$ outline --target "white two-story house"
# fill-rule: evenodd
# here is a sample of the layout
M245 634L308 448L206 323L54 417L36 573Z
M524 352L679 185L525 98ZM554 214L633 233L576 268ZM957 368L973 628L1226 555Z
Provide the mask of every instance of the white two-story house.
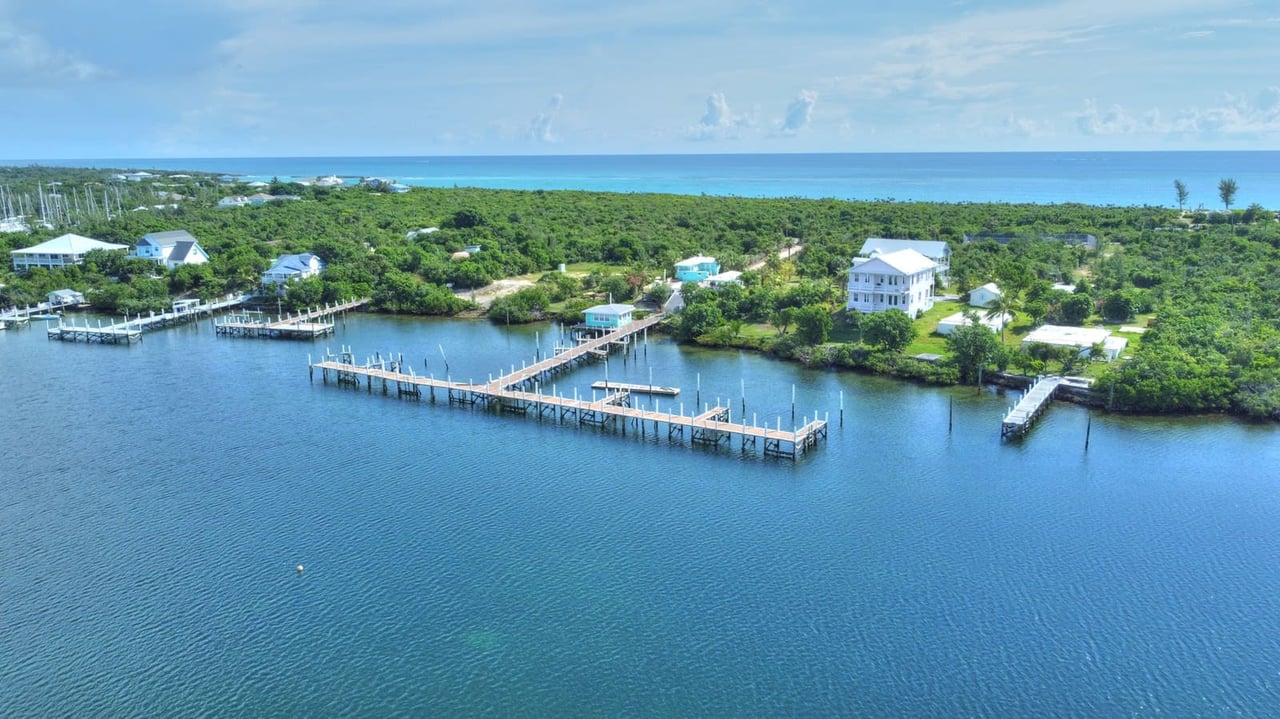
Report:
M865 241L859 253L860 257L870 258L876 253L885 254L907 249L913 249L931 260L937 265L936 274L943 286L947 286L951 252L948 243L944 241L879 238L872 237Z
M913 249L904 249L895 252L875 253L869 258L855 258L849 271L847 308L864 313L882 312L891 309L899 309L913 318L933 307L936 263Z

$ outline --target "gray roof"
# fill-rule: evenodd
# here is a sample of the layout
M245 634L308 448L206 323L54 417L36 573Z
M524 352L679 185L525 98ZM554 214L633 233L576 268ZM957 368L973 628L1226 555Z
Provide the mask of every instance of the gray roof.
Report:
M177 243L187 241L195 243L195 239L187 230L171 230L173 231L154 232L145 234L139 244L146 243L155 245L161 247L174 247Z
M864 243L860 251L860 255L867 256L877 250L883 253L889 253L907 249L912 249L930 258L943 257L949 254L948 243L941 241L877 238L868 238Z
M267 272L272 273L276 273L284 271L292 273L302 273L310 270L310 259L317 256L310 253L299 254L281 255ZM324 262L320 259L320 268L324 269Z
M184 263L194 254L193 249L199 246L196 241L193 239L188 241L182 241L175 243L167 259L168 262L175 262Z

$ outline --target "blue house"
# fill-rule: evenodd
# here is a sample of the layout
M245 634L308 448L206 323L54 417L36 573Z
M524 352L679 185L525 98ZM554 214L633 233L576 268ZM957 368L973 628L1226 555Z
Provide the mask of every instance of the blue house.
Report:
M588 329L603 330L614 330L624 327L633 321L634 305L612 303L593 306L584 310L585 324Z
M685 282L689 281L700 282L705 280L712 276L720 273L720 265L713 257L696 256L675 263L675 276L677 280Z

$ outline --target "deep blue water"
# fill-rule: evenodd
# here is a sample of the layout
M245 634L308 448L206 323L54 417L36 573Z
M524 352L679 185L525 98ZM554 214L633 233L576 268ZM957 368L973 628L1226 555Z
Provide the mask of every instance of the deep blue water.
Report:
M913 153L712 155L449 157L212 158L38 160L41 164L207 171L232 174L250 180L305 179L336 174L353 182L362 177L379 177L413 185L439 187L464 186L512 189L563 189L742 196L976 202L1081 203L1124 206L1141 205L1177 206L1173 180L1182 179L1190 192L1187 208L1221 209L1217 188L1220 178L1235 178L1239 187L1234 207L1242 208L1254 203L1280 210L1280 151L1216 152L1184 152ZM32 160L6 161L25 165Z
M330 341L313 344L216 338L207 324L154 332L132 348L49 343L40 328L0 333L5 402L0 428L0 716L649 716L1264 716L1280 705L1280 478L1276 428L1215 418L1163 419L1091 414L1078 407L1056 403L1023 443L1001 444L998 421L1012 398L969 388L943 390L849 374L812 371L746 354L682 349L654 337L631 358L610 360L610 379L682 386L681 402L726 400L765 421L789 424L793 385L798 415L846 412L827 443L797 463L589 430L308 382L307 354L349 343L360 354L399 352L421 372L442 373L442 345L454 377L481 377L532 357L551 346L550 328L355 316ZM586 392L604 370L598 364L558 378L559 392Z

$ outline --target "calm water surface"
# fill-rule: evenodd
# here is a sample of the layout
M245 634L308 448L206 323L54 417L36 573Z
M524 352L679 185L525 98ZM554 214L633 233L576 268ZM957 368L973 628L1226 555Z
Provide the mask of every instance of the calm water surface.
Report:
M41 327L0 333L4 405L0 430L0 716L752 715L981 716L1266 715L1280 705L1280 445L1274 428L1214 419L1137 419L1094 414L1086 453L1087 410L1057 403L1023 443L1001 445L997 425L1011 398L971 389L941 390L851 375L809 371L745 354L682 350L654 336L633 358L610 360L610 379L681 386L680 402L722 400L764 421L789 425L794 384L797 416L831 413L831 440L797 463L670 445L664 436L622 436L422 401L418 403L308 381L307 354L349 343L360 354L399 352L421 372L477 379L534 357L536 338L546 352L553 329L356 316L327 343L216 339L207 323L153 333L131 348L48 343ZM560 393L587 392L604 368L596 364L557 379ZM836 428L841 391L846 421Z

